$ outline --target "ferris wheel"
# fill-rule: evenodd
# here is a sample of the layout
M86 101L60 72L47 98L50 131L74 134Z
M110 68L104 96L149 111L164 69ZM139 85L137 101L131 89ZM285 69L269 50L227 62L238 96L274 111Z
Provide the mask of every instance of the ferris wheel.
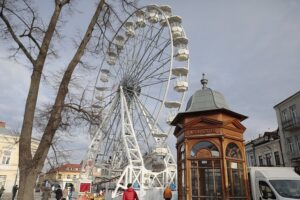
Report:
M182 20L179 16L172 16L171 8L166 6L149 5L136 10L124 21L114 36L106 52L106 57L101 67L95 86L94 100L93 107L101 110L103 118L100 126L93 136L88 153L88 161L101 169L100 179L110 188L114 188L113 198L119 196L122 189L126 189L127 183L132 183L134 188L139 192L141 197L154 188L161 189L168 184L176 183L176 177L177 168L174 158L166 141L171 131L170 123L182 105L184 95L188 88L189 55L188 40L181 24Z

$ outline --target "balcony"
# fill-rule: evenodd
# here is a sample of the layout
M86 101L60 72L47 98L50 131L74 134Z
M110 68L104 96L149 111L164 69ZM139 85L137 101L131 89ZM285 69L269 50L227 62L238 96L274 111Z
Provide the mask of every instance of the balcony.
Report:
M292 152L287 152L288 157L290 158L288 159L294 160L295 160L295 161L300 159L300 152L297 150L296 150Z
M284 130L288 130L288 131L300 129L300 117L296 117L298 118L293 118L286 121L282 122L282 125Z

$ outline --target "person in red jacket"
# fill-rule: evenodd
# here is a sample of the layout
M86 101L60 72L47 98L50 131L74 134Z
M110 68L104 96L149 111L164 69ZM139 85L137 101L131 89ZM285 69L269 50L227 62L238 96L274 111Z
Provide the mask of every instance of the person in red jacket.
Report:
M138 196L137 195L137 194L132 187L132 184L130 183L128 183L127 188L124 192L123 195L123 200L139 200Z

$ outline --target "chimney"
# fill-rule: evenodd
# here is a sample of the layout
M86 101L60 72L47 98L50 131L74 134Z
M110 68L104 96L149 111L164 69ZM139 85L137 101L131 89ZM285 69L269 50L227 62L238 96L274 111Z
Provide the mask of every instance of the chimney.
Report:
M5 128L6 124L5 122L1 121L0 122L0 128Z

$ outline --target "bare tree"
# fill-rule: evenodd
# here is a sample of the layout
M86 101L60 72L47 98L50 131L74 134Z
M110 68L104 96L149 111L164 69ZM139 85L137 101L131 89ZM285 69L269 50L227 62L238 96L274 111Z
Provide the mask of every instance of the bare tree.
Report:
M23 121L19 143L19 156L20 186L18 194L18 200L33 200L33 190L37 177L43 166L54 137L60 126L70 123L63 120L68 118L68 112L64 112L65 110L83 113L77 117L89 121L93 121L93 115L86 111L82 105L83 101L67 102L65 101L68 94L71 80L75 69L79 66L85 67L88 66L83 60L83 56L87 53L95 55L103 52L109 42L107 35L110 31L114 32L113 23L122 21L118 14L118 8L103 0L99 0L96 4L94 13L83 36L77 46L73 56L63 71L62 76L59 82L54 102L48 111L45 125L39 146L34 156L31 153L31 143L34 121L41 82L45 69L46 59L57 56L57 52L53 40L60 37L60 24L63 19L62 11L66 8L72 9L71 5L75 0L53 0L54 8L50 19L48 25L44 25L37 12L34 7L34 2L27 0L0 0L0 31L3 38L13 41L11 46L14 51L12 56L20 55L24 55L28 62L32 70L30 85L26 101ZM113 1L114 5L121 6L125 14L129 7L135 5L124 0L118 1ZM89 44L89 40L94 40L94 42Z

